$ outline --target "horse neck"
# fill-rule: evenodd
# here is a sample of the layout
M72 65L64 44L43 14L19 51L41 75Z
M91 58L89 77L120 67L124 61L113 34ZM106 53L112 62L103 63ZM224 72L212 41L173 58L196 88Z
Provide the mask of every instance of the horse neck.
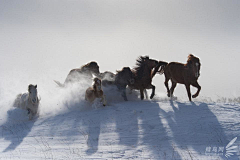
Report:
M135 73L135 74L138 78L142 78L144 74L144 76L145 78L150 77L151 77L151 73L152 69L147 66L141 66Z
M99 91L97 85L93 85L94 92L96 92L96 93L100 91L101 91L100 89Z
M115 82L119 82L123 79L121 78L124 78L122 72L118 72L115 77Z
M36 103L34 103L36 104L32 103L31 97L30 99L30 94L28 93L27 97L28 95L28 103L34 106L38 104L39 102L38 96L36 99Z
M94 89L94 94L96 97L101 96L102 90Z
M197 79L195 76L195 73L192 66L190 65L192 64L187 63L185 64L184 65L190 73L190 75Z
M143 71L145 79L146 78L150 77L149 78L151 79L152 68L146 67L144 67Z

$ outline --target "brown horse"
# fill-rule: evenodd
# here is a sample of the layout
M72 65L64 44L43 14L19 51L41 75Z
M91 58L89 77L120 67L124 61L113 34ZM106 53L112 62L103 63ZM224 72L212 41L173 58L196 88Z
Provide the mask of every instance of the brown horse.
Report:
M101 100L103 104L104 107L106 105L106 101L104 93L103 93L101 81L99 78L94 78L94 82L93 86L88 88L85 93L85 100L91 102L89 103L93 103L93 101L97 98L101 98Z
M151 77L152 69L154 68L158 65L158 61L151 59L150 60L148 56L140 56L136 61L136 67L132 70L134 77L134 83L128 85L130 89L135 89L140 90L141 100L145 99L144 98L144 94L143 94L145 89L152 89L152 93L150 97L151 100L154 97L155 93L155 86L151 84L152 82L152 75Z
M168 97L172 97L173 95L174 90L177 84L177 83L184 84L188 93L189 101L191 101L191 98L195 98L198 96L201 89L201 87L198 83L197 81L200 75L200 68L201 64L199 58L195 57L194 55L190 54L188 57L187 63L185 64L174 62L168 63L160 61L158 67L156 67L152 75L153 77L158 71L160 74L164 73L165 77L165 85L167 89L168 94ZM197 88L198 89L196 93L191 97L190 86L191 85ZM172 85L170 90L168 86L168 81L171 79ZM160 67L160 71L159 69Z
M55 81L60 87L64 87L66 84L79 81L83 78L85 79L89 79L89 81L92 77L93 79L93 75L98 76L100 72L99 71L99 67L97 63L98 62L91 61L93 62L90 62L86 64L79 68L73 69L71 70L67 76L66 80L65 80L64 84L59 83L61 82Z

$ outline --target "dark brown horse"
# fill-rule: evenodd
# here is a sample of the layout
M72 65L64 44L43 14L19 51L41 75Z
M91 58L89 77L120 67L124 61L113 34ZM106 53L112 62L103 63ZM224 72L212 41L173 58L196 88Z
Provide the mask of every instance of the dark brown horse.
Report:
M201 87L198 83L197 81L200 75L200 68L201 64L199 58L195 57L194 55L190 54L188 57L187 63L185 64L174 62L169 63L165 62L159 61L158 67L156 67L152 75L153 77L158 71L160 74L164 73L165 77L165 85L167 89L168 94L168 97L172 97L173 95L174 90L177 84L177 83L184 84L188 93L189 101L191 101L191 98L195 98L198 96L201 89ZM190 86L191 85L197 88L198 89L196 93L191 97ZM168 82L170 79L172 83L171 89L169 89ZM160 67L160 71L159 69Z
M118 73L114 76L114 79L111 78L102 80L102 84L103 86L112 85L116 85L118 89L121 93L123 98L124 98L125 101L127 101L126 90L126 86L134 83L134 77L132 72L130 68L128 67L123 67L122 70L116 72Z
M79 81L83 78L83 79L87 79L91 80L93 77L93 75L98 76L100 72L99 71L99 67L97 63L98 62L91 61L93 62L90 62L86 64L79 68L73 69L71 70L67 76L66 80L65 80L64 84L59 83L61 82L55 81L60 87L64 87L66 84Z
M137 59L136 66L132 71L134 75L134 83L129 85L130 90L131 89L135 89L140 90L141 99L143 100L144 98L144 94L143 94L145 89L152 89L152 93L150 97L151 100L154 97L155 93L155 87L156 86L152 85L152 75L151 77L152 69L154 68L158 65L158 61L151 59L150 60L148 56L141 56Z

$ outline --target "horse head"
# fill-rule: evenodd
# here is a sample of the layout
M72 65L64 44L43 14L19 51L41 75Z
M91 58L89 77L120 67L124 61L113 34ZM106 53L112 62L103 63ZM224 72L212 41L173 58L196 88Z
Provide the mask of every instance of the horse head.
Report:
M122 72L123 79L127 80L128 84L133 84L135 82L134 77L134 75L129 67L124 67L121 72Z
M37 89L37 85L33 85L31 83L28 87L29 97L29 101L34 104L37 104L38 102L38 96Z
M158 65L158 61L154 60L155 59L150 59L149 56L143 56L145 57L141 56L138 61L138 62L142 61L140 62L143 63L143 64L148 66L148 67L152 69L156 67Z
M93 86L94 90L98 91L102 90L102 84L100 83L102 83L100 79L96 77L95 79L94 77L94 81L93 79L94 83Z
M198 78L200 75L200 70L201 64L199 58L195 57L195 56L191 54L188 56L187 65L192 71L193 72L195 77Z

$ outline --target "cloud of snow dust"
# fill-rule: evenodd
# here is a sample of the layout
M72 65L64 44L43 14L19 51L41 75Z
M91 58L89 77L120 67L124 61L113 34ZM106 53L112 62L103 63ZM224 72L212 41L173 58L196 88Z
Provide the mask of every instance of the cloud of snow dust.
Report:
M87 88L92 86L93 82L91 79L81 78L81 81L65 85L67 87L61 87L57 85L54 81L56 78L54 74L48 73L30 77L23 73L18 77L20 79L18 80L11 75L9 75L4 78L9 80L1 83L0 102L0 106L2 111L0 114L1 120L3 121L10 117L16 117L12 119L27 120L27 112L17 108L13 107L14 101L19 93L27 93L27 89L29 84L28 82L36 82L32 84L37 84L38 96L40 100L39 111L39 117L49 116L53 116L62 113L76 110L81 111L102 107L102 104L98 98L95 102L91 104L85 100L85 92ZM111 85L106 87L102 87L105 96L107 101L107 106L114 105L114 103L124 101L123 97L115 85ZM130 94L128 89L127 92L127 96L129 100L138 100L138 92L134 91Z

